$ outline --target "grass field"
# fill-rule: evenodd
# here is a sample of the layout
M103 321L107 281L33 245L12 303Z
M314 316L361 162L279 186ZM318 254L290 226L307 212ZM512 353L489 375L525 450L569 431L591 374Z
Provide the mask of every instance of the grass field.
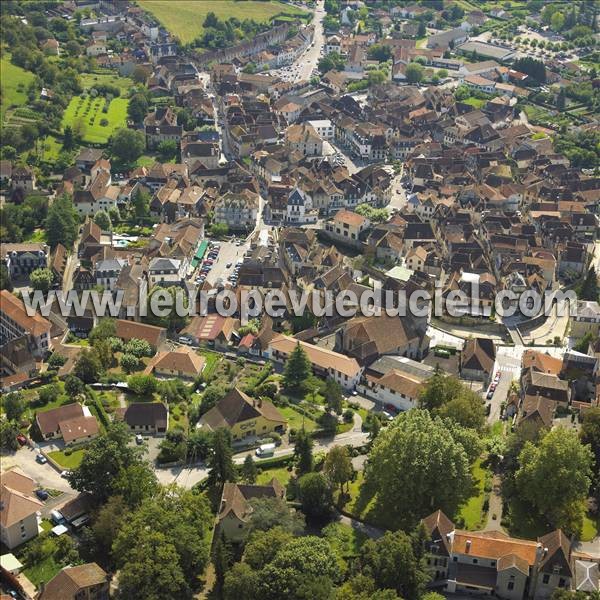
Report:
M279 407L278 409L281 413L288 421L288 428L299 430L304 425L305 430L308 432L315 430L317 426L316 422L308 417L302 415L289 405L285 407Z
M57 451L49 452L48 454L53 460L66 469L74 469L78 467L83 459L85 453L85 449L79 449L77 450L73 450L71 454L67 455L64 451Z
M256 485L265 485L269 483L274 476L283 486L287 485L293 472L288 471L287 467L277 467L279 468L266 469L257 475ZM256 460L256 464L260 469L260 460Z
M124 98L116 98L111 101L106 112L102 110L105 104L105 98L98 96L97 98L77 96L72 98L63 116L63 128L68 125L75 129L80 128L83 142L105 144L114 130L126 126L128 100ZM104 120L109 122L104 125L100 124Z
M149 12L169 31L183 43L189 43L199 36L203 29L203 23L208 13L213 11L220 20L225 20L231 17L236 17L241 20L250 19L260 22L264 22L281 13L302 15L306 12L293 6L274 1L264 1L246 0L242 1L230 0L141 0L140 5Z
M127 77L121 77L116 72L109 70L100 70L90 73L84 73L79 76L84 89L90 89L100 84L117 86L123 95L127 94L133 83L131 79Z
M0 107L0 124L3 122L5 113L8 108L12 106L21 106L27 104L27 87L34 78L34 74L14 65L10 61L10 55L6 52L0 61L1 100Z
M486 472L481 465L481 460L478 460L473 466L472 471L474 486L474 493L460 510L460 515L464 521L464 527L469 530L476 530L480 529L484 526L483 519L484 515L483 506L486 497L485 488Z

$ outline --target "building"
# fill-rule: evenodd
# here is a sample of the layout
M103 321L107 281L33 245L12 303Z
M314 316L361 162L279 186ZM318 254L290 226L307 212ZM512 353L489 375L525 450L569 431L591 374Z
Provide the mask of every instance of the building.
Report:
M11 280L27 279L33 270L40 268L46 268L48 263L49 248L46 244L40 243L8 243L2 245L2 251L4 255L4 260L10 276Z
M135 322L121 319L115 320L116 332L116 336L126 342L132 339L142 339L147 341L153 348L158 349L166 340L166 329L164 328Z
M95 437L99 434L99 428L97 420L91 413L88 407L77 403L71 403L56 408L45 411L38 411L36 414L36 423L41 434L45 440L56 439L63 439L66 445L70 445L87 442Z
M250 503L251 499L268 498L285 498L285 489L276 478L272 478L268 485L247 485L228 482L224 484L221 501L217 518L217 525L219 529L219 534L223 534L228 541L235 543L243 541L248 533L248 524L253 511Z
M37 600L108 600L110 596L110 579L106 572L94 562L81 565L64 568L46 583L39 595Z
M267 400L251 398L236 387L232 390L212 408L202 416L199 422L200 426L212 431L222 427L226 428L231 431L233 442L241 441L249 437L267 437L271 432L284 433L288 422L272 403Z
M151 287L158 284L166 287L179 284L182 280L185 272L187 261L169 258L157 257L150 261L148 269L148 278Z
M323 140L319 135L313 126L308 123L293 125L288 128L285 133L285 140L287 148L291 151L299 152L302 156L307 157L321 156L323 152Z
M168 428L169 415L167 406L162 402L135 402L128 405L123 414L123 418L133 433L162 435L165 434Z
M596 337L600 330L600 305L594 301L578 301L576 314L571 319L571 324L570 336L577 338L583 337L587 333L591 333Z
M37 486L34 481L17 468L2 472L2 482L0 486L0 540L8 549L12 549L39 535L39 529L37 513L43 509L44 505L35 497L34 492Z
M322 139L327 140L333 140L335 132L335 126L330 119L323 119L321 120L309 120L308 124L313 127L313 128Z
M306 352L315 374L320 377L330 377L336 381L346 390L354 390L359 381L362 371L361 367L355 359L340 353L284 335L278 335L270 341L267 351L267 357L276 362L285 363L293 350L299 345Z
M214 222L220 224L225 224L232 230L252 230L256 224L259 208L259 196L252 192L246 190L241 193L228 192L216 199L214 206Z
M491 596L507 600L521 600L525 598L540 600L549 598L557 588L577 590L581 585L598 591L598 580L597 571L586 554L578 555L572 548L571 542L560 529L539 537L536 541L513 538L500 531L467 531L458 529L443 512L439 510L422 520L429 537L426 546L426 560L432 579L430 586L447 592L466 595Z
M487 383L491 378L496 356L495 348L493 340L485 338L471 338L466 341L460 357L460 369L461 377L468 379L479 380Z
M236 330L239 325L238 321L231 317L226 317L216 314L211 314L204 316L196 316L192 318L190 322L181 332L180 337L187 342L196 346L205 345L224 351L229 350L237 336Z
M1 290L0 295L0 346L26 335L33 357L42 358L52 349L51 334L51 323L36 312L32 317L28 315L24 303L6 290Z
M159 352L155 357L151 359L145 371L146 374L153 374L158 377L192 380L199 376L203 371L205 364L205 359L190 348L179 348L173 351L169 351Z
M370 220L352 211L344 210L340 210L335 214L333 218L326 223L325 230L330 236L342 242L355 244L359 243L361 233L370 227Z

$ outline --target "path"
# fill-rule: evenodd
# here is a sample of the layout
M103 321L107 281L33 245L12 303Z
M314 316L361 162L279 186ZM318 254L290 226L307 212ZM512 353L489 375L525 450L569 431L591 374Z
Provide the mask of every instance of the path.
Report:
M363 533L372 539L378 539L384 535L385 531L372 525L367 524L342 514L338 512L339 516L338 522L351 527Z
M494 474L492 482L492 490L489 497L488 521L484 529L486 531L503 531L501 524L503 505L501 494L501 479L498 474Z

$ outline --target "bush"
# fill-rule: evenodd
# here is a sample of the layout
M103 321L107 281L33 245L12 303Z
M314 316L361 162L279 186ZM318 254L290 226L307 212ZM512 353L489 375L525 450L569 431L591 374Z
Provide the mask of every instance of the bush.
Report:
M100 126L107 127L109 123L108 119L103 118L103 119L100 120Z
M343 415L343 419L345 423L349 423L353 421L354 415L354 411L349 408L344 411Z

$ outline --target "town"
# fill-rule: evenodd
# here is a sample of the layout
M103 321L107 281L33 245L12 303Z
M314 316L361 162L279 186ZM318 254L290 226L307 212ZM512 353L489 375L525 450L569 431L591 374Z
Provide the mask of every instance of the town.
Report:
M31 600L219 600L464 600L467 596L519 600L600 600L600 5L596 1L354 0L10 0L0 3L0 598ZM377 314L369 311L380 295L396 300ZM281 300L276 311L265 305L272 294Z

